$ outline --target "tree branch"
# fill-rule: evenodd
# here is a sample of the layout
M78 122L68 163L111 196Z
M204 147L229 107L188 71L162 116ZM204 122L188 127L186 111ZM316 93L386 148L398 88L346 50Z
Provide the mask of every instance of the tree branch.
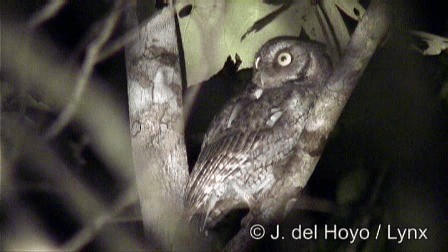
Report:
M70 121L73 118L85 91L98 59L101 50L111 36L118 22L121 12L122 0L117 0L113 9L105 21L102 27L102 30L94 40L88 47L86 55L81 69L77 77L74 93L68 104L60 114L56 120L45 133L46 138L50 139L56 136Z
M358 81L371 58L385 37L390 23L390 14L384 0L372 0L371 4L356 29L345 50L342 60L335 68L326 87L319 96L310 112L304 129L298 141L297 149L290 163L290 168L287 174L275 184L267 198L259 208L249 214L246 218L240 231L229 243L226 248L232 251L243 251L248 249L254 241L249 234L249 230L252 225L257 223L268 225L280 221L289 211L289 207L301 191L306 185L316 166L329 136Z
M145 26L141 28L138 38L126 47L126 62L128 81L129 110L132 144L133 158L137 179L137 184L142 210L142 216L147 235L153 246L168 249L181 249L180 245L185 245L187 241L186 225L181 225L183 209L183 195L188 177L188 166L183 131L182 102L182 89L175 21L175 13L172 7L168 7L154 14ZM126 21L130 31L137 26L137 19L134 6L128 4L126 11Z
M60 248L63 251L79 251L83 249L90 242L96 237L99 232L103 229L105 225L109 223L114 219L125 209L135 204L138 200L136 188L134 188L134 184L129 188L119 197L111 208L98 215L92 222L87 225Z
M40 10L36 13L34 14L29 23L29 28L33 29L37 28L40 25L49 20L58 14L63 7L67 4L67 0L50 0L44 7L44 8Z

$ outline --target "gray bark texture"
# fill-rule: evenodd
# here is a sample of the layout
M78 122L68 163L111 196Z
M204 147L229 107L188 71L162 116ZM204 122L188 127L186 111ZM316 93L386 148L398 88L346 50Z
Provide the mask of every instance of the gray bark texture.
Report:
M176 244L186 244L186 226L179 225L183 210L183 195L188 176L186 153L183 135L181 87L181 81L175 23L173 10L168 7L154 16L140 31L138 38L126 48L126 59L128 79L130 122L134 164L135 168L144 224L152 241L160 241L163 248L185 249L185 247L176 247ZM249 235L249 230L252 225L258 223L267 225L279 222L288 213L302 189L305 187L317 164L328 138L353 90L372 56L386 36L390 21L390 16L384 0L373 0L367 11L357 27L343 55L342 59L335 68L325 89L316 101L307 121L290 164L290 168L283 178L278 181L265 201L244 219L241 230L229 243L225 249L236 251L248 250L254 241ZM136 27L137 23L134 9L128 13L127 19Z
M254 241L249 235L250 227L255 224L269 225L280 222L287 214L311 176L324 148L328 138L358 81L371 58L386 36L390 22L390 15L389 10L384 0L373 0L352 36L344 52L342 60L336 66L322 94L320 94L309 114L304 130L299 138L299 142L294 155L290 163L290 168L288 173L274 185L270 195L256 211L252 211L244 220L241 230L227 245L226 249L233 251L247 251Z
M144 226L152 246L167 249L179 249L178 244L184 244L185 226L181 224L183 209L183 195L188 176L188 169L186 151L184 140L182 109L182 89L175 21L175 11L171 8L165 8L161 11L154 14L147 24L142 24L137 38L126 47L126 63L128 80L129 111L133 158ZM133 29L137 29L137 20L134 7L129 5L126 14L126 23Z

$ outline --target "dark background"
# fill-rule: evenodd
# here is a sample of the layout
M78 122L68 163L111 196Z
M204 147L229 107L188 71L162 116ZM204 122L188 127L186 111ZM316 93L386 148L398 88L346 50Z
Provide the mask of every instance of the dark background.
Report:
M307 226L329 224L337 224L341 227L367 227L373 230L380 224L384 226L389 224L394 228L428 228L426 241L406 241L402 244L384 239L363 241L355 247L360 250L421 250L440 251L448 249L448 244L445 240L448 235L448 185L448 95L442 91L448 84L448 55L446 51L437 56L424 56L411 46L425 47L423 43L409 34L409 30L420 30L448 37L448 19L442 1L421 1L413 0L397 4L393 31L384 45L374 56L347 105L327 145L323 155L305 191L307 196L302 209L293 210L281 228L287 230L300 224ZM111 1L83 1L70 1L55 17L38 28L36 35L50 40L61 57L75 64L81 64L89 38L88 31L97 21L106 16L112 5ZM111 204L124 187L118 178L113 175L88 144L81 149L78 157L67 146L71 143L81 143L85 131L74 122L60 134L52 144L77 175L88 182L92 189ZM200 139L213 113L209 113L211 108L217 113L225 100L232 96L244 80L248 78L248 71L235 73L230 70L225 70L205 83L187 127L187 139L189 163L193 164L200 147ZM73 213L77 209L68 209L51 191L25 190L18 188L18 193L21 206L28 208L45 227L44 231L58 244L63 244L83 227ZM127 112L127 91L124 52L120 52L95 67L95 74L107 82L116 102ZM23 25L47 1L25 1L3 0L1 8L2 23ZM264 240L258 246L265 249L288 250L298 247L323 250L352 248L347 241L325 241L321 239L313 242L295 241L272 242ZM25 159L14 164L14 177L19 181L39 183L39 175ZM2 233L8 231L8 226L15 221L12 214L17 206L2 199L0 217ZM136 220L117 224L141 240L143 235L142 223ZM27 111L28 115L40 122L40 129L45 128L58 114ZM2 112L18 110L10 100L4 97L3 82L15 82L2 71ZM144 20L154 8L154 3L142 3L140 18ZM102 249L101 240L93 239L85 249ZM124 33L120 27L114 34L114 39Z

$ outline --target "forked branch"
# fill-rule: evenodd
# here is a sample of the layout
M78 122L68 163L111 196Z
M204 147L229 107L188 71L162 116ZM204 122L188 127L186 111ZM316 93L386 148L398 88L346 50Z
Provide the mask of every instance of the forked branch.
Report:
M249 233L251 225L258 224L269 225L280 221L289 211L291 204L306 185L316 166L329 136L350 96L363 72L373 55L385 38L390 24L390 14L385 0L373 0L354 32L339 64L335 67L326 87L319 96L311 110L304 129L299 139L296 151L290 163L289 173L277 182L268 196L261 206L247 216L241 229L235 237L227 244L227 249L233 251L246 251L254 242Z

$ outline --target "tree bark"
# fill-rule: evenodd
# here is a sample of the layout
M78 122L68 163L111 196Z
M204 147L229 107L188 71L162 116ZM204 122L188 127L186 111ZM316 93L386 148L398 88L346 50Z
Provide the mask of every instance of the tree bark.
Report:
M181 223L183 210L183 196L188 177L188 171L186 151L184 140L182 108L182 90L178 48L175 21L175 12L170 6L156 13L140 30L137 38L126 47L126 64L128 80L129 111L132 142L133 159L135 170L144 226L151 245L157 247L165 249L181 249L180 245L185 243L186 232ZM137 20L135 8L129 4L126 11L126 22L131 29L137 29Z
M182 90L177 40L175 30L174 11L169 7L156 14L140 31L139 37L126 48L126 59L128 79L130 122L134 164L135 168L144 224L152 241L160 241L159 246L163 248L176 248L176 244L186 244L185 231L179 224L182 216L184 188L188 178L188 171L183 133L182 112ZM356 84L372 56L387 34L390 21L389 12L383 0L373 0L367 11L357 27L345 51L342 59L334 70L326 87L316 101L310 113L304 130L298 140L296 151L290 163L290 169L283 179L278 181L267 198L259 208L249 214L239 232L227 246L229 250L247 250L254 241L249 234L250 227L256 223L267 225L280 221L289 211L289 207L307 183L320 157L328 138ZM127 18L134 27L138 27L134 10L128 12Z
M256 241L250 237L250 227L255 224L261 224L267 227L271 224L278 222L289 212L291 206L300 192L306 185L316 166L329 136L358 81L371 58L386 36L390 22L390 13L384 0L372 0L371 4L355 30L344 52L342 59L335 68L324 90L319 96L310 112L304 129L298 140L296 151L290 163L289 172L280 180L276 184L261 206L247 216L240 231L229 243L226 248L232 251L245 251Z

